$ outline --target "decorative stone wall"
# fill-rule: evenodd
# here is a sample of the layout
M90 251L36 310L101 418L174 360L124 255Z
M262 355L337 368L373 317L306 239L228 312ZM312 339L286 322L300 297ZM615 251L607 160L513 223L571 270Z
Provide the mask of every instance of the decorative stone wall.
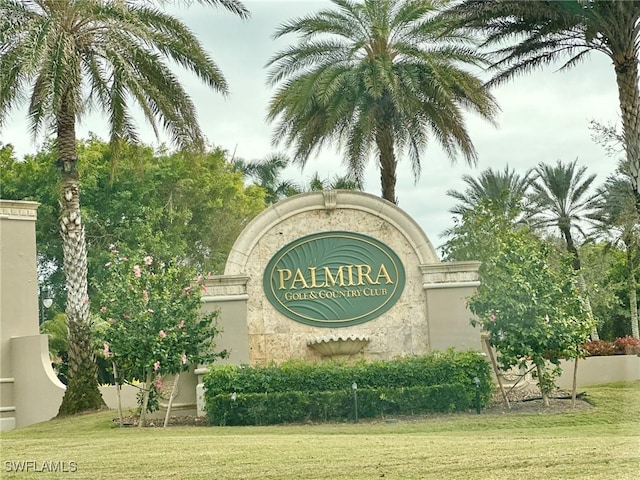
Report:
M413 219L395 205L370 194L348 191L304 193L279 202L268 209L251 222L236 241L228 259L224 276L217 280L223 282L235 278L246 278L246 321L248 360L251 364L278 362L294 358L321 360L321 353L307 345L314 340L348 338L368 339L359 355L369 359L384 359L425 353L434 348L456 347L480 350L480 335L469 324L470 313L466 310L464 301L477 284L477 262L443 264L439 261L431 243ZM354 232L371 237L383 243L397 254L405 269L406 281L402 295L390 309L366 323L340 328L323 328L306 325L288 318L274 308L265 295L262 281L266 266L278 251L291 242L315 232ZM210 291L213 298L224 293L212 285ZM222 319L226 324L224 305L217 303ZM236 314L233 322L243 322ZM439 291L431 294L433 287Z

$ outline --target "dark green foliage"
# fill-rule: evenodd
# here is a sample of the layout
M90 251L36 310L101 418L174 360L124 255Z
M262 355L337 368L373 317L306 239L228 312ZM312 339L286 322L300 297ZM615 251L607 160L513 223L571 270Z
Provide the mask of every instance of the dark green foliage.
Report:
M287 392L238 394L234 397L228 394L221 394L207 398L207 414L211 425L263 425L294 422L352 420L354 413L354 396L352 390L343 390L309 392L291 391ZM358 389L358 418L370 418L388 415L407 415L442 412L466 411L472 406L472 400L469 395L468 388L459 384L448 384L422 387Z
M292 361L279 365L259 366L253 367L228 365L212 367L204 380L207 411L211 424L220 425L268 424L286 422L340 420L353 416L353 400L352 383L356 381L358 388L359 417L365 418L389 414L409 414L458 411L471 408L475 397L474 376L480 379L481 404L486 405L493 391L489 367L484 356L476 352L449 351L391 361L360 362L353 364L338 363L330 361L315 363Z

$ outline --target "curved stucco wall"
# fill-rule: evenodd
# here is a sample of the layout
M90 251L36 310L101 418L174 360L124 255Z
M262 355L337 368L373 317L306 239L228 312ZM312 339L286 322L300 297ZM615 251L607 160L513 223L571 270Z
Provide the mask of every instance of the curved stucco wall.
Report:
M333 191L302 194L277 203L261 214L249 224L234 244L225 269L225 275L241 275L249 277L247 284L247 325L250 363L276 362L292 358L316 358L318 354L306 345L311 338L355 335L368 337L370 342L365 351L366 358L390 358L394 356L425 353L429 348L427 310L420 265L438 263L437 255L427 237L411 217L391 203L369 194L349 191ZM406 283L404 291L398 302L381 316L364 324L341 328L320 328L297 323L278 312L265 297L262 282L265 267L274 254L287 244L303 236L323 231L352 231L373 237L390 247L400 258L406 270Z

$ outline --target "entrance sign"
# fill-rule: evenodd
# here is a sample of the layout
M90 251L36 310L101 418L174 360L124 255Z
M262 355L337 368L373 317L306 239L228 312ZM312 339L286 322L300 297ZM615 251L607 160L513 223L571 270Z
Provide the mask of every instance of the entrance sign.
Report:
M305 236L286 245L271 258L264 273L263 286L267 298L276 309L290 319L309 325L320 327L343 327L360 324L376 318L393 306L401 295L405 285L405 270L397 254L383 243L369 236L353 232L331 231Z

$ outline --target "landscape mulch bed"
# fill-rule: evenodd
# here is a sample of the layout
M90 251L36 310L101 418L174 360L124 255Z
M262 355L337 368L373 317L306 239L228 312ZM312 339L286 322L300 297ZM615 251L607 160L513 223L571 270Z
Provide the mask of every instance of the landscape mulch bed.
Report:
M593 407L586 399L585 393L579 393L574 407L571 403L571 392L560 390L553 392L550 396L549 406L545 407L539 393L534 391L516 391L507 392L511 408L506 407L500 392L496 393L487 407L482 409L481 414L513 415L522 414L537 414L548 413L557 414L592 409ZM405 416L401 415L384 418L361 419L361 423L379 423L414 422L423 421L430 418L441 417L450 414L429 414L425 415ZM169 426L210 426L207 417L187 416L170 417ZM134 427L138 425L137 417L128 416L123 418L123 427ZM164 419L148 419L146 427L163 427ZM117 424L120 420L116 417L112 421ZM475 411L468 413L476 415Z

